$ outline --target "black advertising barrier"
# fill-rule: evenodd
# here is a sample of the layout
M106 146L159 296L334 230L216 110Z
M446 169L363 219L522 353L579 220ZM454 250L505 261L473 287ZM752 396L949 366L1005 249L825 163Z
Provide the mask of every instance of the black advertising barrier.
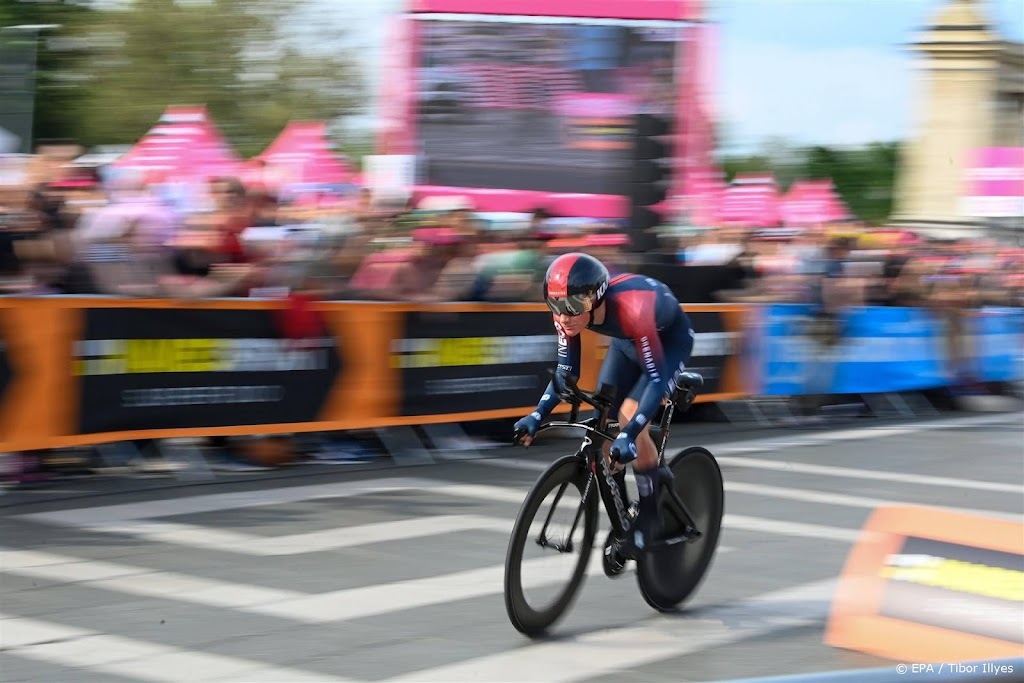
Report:
M84 334L74 343L74 373L79 381L78 433L311 422L316 420L341 369L333 338L283 339L272 310L137 308L90 308L84 310Z
M453 414L453 419L458 419L460 413L527 407L537 403L550 378L548 371L554 367L557 341L550 313L545 311L510 311L478 312L408 312L405 317L404 336L393 341L391 363L400 372L401 402L400 415L405 416Z

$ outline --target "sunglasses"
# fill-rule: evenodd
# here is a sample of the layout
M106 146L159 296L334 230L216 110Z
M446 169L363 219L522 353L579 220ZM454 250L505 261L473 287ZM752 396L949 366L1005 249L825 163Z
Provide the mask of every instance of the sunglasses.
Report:
M548 297L546 300L547 305L554 315L559 315L578 316L593 309L594 296L586 294L575 294L564 297Z

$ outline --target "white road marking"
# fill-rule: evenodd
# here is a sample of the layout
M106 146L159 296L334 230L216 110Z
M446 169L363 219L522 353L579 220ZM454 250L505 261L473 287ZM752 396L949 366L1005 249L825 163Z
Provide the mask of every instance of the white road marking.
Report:
M1011 493L1020 493L1023 484L982 481L960 478L939 477L928 475L834 466L788 461L781 461L745 458L715 456L721 466L772 470L846 478L889 481L927 486L938 486L950 488Z
M33 577L65 584L81 583L90 587L161 600L169 599L212 607L224 607L283 618L303 623L333 622L372 616L497 593L503 590L504 564L428 577L314 594L256 586L151 569L140 566L93 560L30 550L7 550L2 553L1 573ZM727 515L725 521L728 527L764 533L815 538L844 542L856 537L854 530L733 515ZM562 578L538 571L550 565L550 558L537 558L524 562L524 578L531 588L558 582ZM602 574L599 558L590 557L590 574ZM599 534L596 542L600 545L604 534Z
M625 627L599 631L551 642L544 642L388 679L388 683L446 683L486 681L496 683L535 680L540 671L546 683L566 683L594 678L627 669L633 669L657 661L686 655L768 634L783 629L820 623L826 618L829 602L834 592L835 580L828 579L756 596L739 604L703 610L693 617L657 617Z
M346 679L295 669L276 666L253 660L188 650L34 619L0 615L0 650L6 656L15 656L96 673L145 681L176 683L183 681L286 681L298 683L348 683Z
M213 607L225 607L245 612L272 616L303 623L325 623L349 620L499 593L503 590L504 564L428 577L314 594L268 588L149 569L144 567L78 558L42 552L4 549L0 573L38 578L65 584L78 584L120 593L165 600L172 600ZM524 585L530 589L566 580L538 570L551 567L552 557L525 560L523 564ZM591 575L604 574L596 552L591 558L588 568Z
M248 585L243 583L204 578L174 572L153 570L145 567L102 561L81 559L76 557L36 551L4 549L0 556L0 573L32 577L64 584L80 584L121 593L153 598L183 601L205 606L243 609L256 605L296 599L309 595L300 592Z
M147 517L161 515L168 511L163 501L154 501L152 510L148 510L141 503L22 515L32 521L84 528L88 530L134 536L153 541L231 552L264 556L313 552L353 546L383 540L394 540L469 529L485 529L508 534L515 519L510 515L509 520L471 515L458 515L383 523L276 537L259 537L237 532L164 522L146 521ZM343 495L356 495L346 487L355 486L355 491L412 490L438 494L520 504L526 496L526 491L514 488L477 484L454 484L445 480L402 480L401 486L384 487L383 480L332 484L330 490ZM857 531L849 528L782 521L757 517L725 515L724 527L772 534L840 541L856 540ZM215 495L175 499L177 514L186 514L198 509L208 512L251 506L247 498L236 498L231 494ZM275 501L299 502L306 499L303 494L322 499L327 492L323 485L291 487L287 494L274 496ZM793 496L780 486L756 489L764 495L794 499L815 498L821 502L833 502L828 495L798 490ZM506 461L507 466L534 469L546 466L537 462ZM858 499L858 507L869 506L867 499ZM753 485L746 485L748 493L754 491ZM215 502L225 507L214 508Z
M186 546L257 556L281 556L327 551L368 544L402 540L459 531L486 530L507 533L511 531L514 520L474 515L441 515L335 528L305 533L276 536L263 536L194 525L147 521L134 521L126 523L102 524L86 527L88 530L132 536L154 542Z
M409 478L380 478L368 480L264 489L241 492L209 494L158 500L18 515L13 518L77 527L134 520L284 504L327 498L340 498L423 489L438 484L432 480Z
M880 506L906 504L905 501L850 495L831 492L734 481L726 477L723 482L726 493L737 493L829 505L867 509L874 509ZM715 456L720 464L744 466L756 468L802 471L813 471L818 474L830 474L829 470L836 470L830 475L852 477L848 472L875 474L870 471L791 463ZM526 460L494 460L479 461L489 466L538 471L545 470L549 464L542 461ZM953 511L1002 518L1020 519L1018 515L991 510L927 504L922 505ZM972 482L968 480L949 480L949 485L956 485L962 488L970 488L973 483L979 488L988 482ZM934 477L919 477L913 483L921 483L920 479L941 479ZM991 484L1002 491L1005 484ZM1021 486L1013 487L1016 493L1021 490ZM882 476L866 478L890 479ZM898 477L910 475L895 475Z

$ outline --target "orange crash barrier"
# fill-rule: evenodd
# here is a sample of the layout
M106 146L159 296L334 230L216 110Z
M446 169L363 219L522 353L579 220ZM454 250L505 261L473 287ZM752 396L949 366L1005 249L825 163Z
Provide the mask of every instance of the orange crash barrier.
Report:
M905 662L960 662L1019 657L1024 653L1024 523L919 506L883 506L872 513L842 572L826 631L825 643Z
M519 417L534 407L547 384L557 351L551 315L543 304L446 304L426 305L350 302L311 302L297 308L283 300L237 299L187 301L60 297L10 298L0 299L0 452L69 447L112 441L222 435L227 436L359 429ZM708 380L698 401L713 401L744 396L738 339L747 309L741 306L685 306L698 332L691 366ZM581 386L593 388L605 348L590 332L584 334Z

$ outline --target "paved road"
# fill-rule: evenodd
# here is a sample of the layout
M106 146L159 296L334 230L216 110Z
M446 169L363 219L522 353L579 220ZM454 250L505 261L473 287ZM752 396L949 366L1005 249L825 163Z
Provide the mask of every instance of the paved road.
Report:
M630 575L614 581L593 574L553 640L533 643L519 636L506 620L501 591L505 546L519 503L541 467L571 444L501 451L501 457L371 471L331 470L306 478L259 482L238 474L210 485L32 504L32 492L9 493L1 500L0 635L3 681L91 682L150 681L701 681L894 665L871 657L828 647L821 641L832 589L858 530L875 506L888 501L932 504L1024 517L1022 415L1014 413L815 434L791 433L715 445L727 482L727 519L713 571L683 615L659 615L645 606Z

